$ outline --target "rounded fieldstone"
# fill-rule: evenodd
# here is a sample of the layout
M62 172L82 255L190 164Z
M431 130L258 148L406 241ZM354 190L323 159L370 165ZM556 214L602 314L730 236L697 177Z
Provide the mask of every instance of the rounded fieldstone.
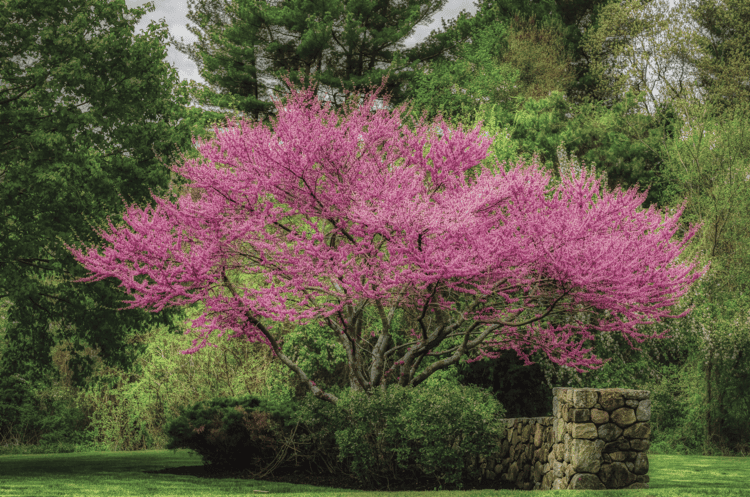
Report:
M576 423L583 423L587 422L591 420L591 414L589 409L569 409L568 416L570 421Z
M544 474L544 476L542 482L541 489L543 490L547 490L551 489L552 484L554 476L551 472Z
M645 390L623 390L622 392L624 397L629 400L637 400L639 401L648 399L650 396L650 392Z
M567 489L566 479L564 478L558 478L553 481L553 482L551 490L558 490L558 489L562 490Z
M553 451L554 453L554 458L558 461L563 461L564 459L564 445L563 443L562 443L555 444Z
M595 441L574 439L571 444L571 458L570 463L575 473L594 473L598 472L601 464L601 449L605 446L603 442L599 440Z
M651 400L644 400L639 402L639 404L636 410L636 415L637 421L644 422L650 420L651 412Z
M627 438L646 439L650 438L651 431L650 422L638 422L626 428L623 434Z
M637 475L644 475L648 472L649 466L648 458L645 453L641 452L642 453L638 453L635 459L633 472Z
M524 427L522 437L523 442L527 442L531 439L531 435L533 427L531 424L528 424Z
M571 402L573 407L578 408L590 409L597 403L598 397L598 392L594 390L590 389L576 389L572 391Z
M591 421L598 425L606 423L609 421L609 413L603 410L597 409L592 409L590 412L591 417Z
M560 411L561 415L561 417L565 422L569 422L570 418L569 413L572 407L568 404L563 404Z
M553 433L554 441L558 442L562 442L565 432L565 421L561 418L555 418L553 422L553 429L552 427Z
M543 465L538 461L534 464L533 473L534 481L539 483L542 479L543 471Z
M573 439L572 438L569 434L566 434L564 438L564 443L563 441L564 449L564 460L566 463L570 462L570 446Z
M553 461L552 466L552 472L555 478L562 478L564 475L564 463L559 461Z
M592 423L573 423L571 427L570 435L575 439L594 439L598 437L598 433L596 425Z
M631 439L630 442L630 448L637 451L647 451L650 447L650 441L641 439Z
M610 442L616 439L623 433L622 429L615 424L611 423L607 423L602 425L598 427L598 437L606 442Z
M625 451L630 450L631 444L626 440L621 438L612 442L606 443L602 453L609 453L621 451Z
M635 400L626 400L625 403L625 405L632 408L636 408L639 404L639 401Z
M541 425L537 424L535 430L534 439L533 439L535 447L540 447L542 443L542 437L543 429Z
M568 489L595 490L603 490L607 488L605 486L597 476L593 474L584 473L582 474L576 474L572 477L568 486Z
M509 452L509 443L507 439L503 440L501 445L500 446L500 457L502 458L507 456Z
M636 482L628 486L627 489L647 489L649 488L649 484L647 483L640 483Z
M621 452L613 452L609 454L610 457L612 462L624 462L627 458L627 453L623 452L619 451Z
M611 464L603 464L598 474L598 476L608 489L614 489L623 488L630 485L636 481L636 476L628 470L625 464L621 462L614 462Z
M616 410L611 414L611 421L612 421L622 428L629 426L636 422L636 418L635 413L631 408L624 407Z
M510 467L507 474L508 476L509 481L515 481L519 473L518 463L514 462L513 462Z
M602 390L600 396L600 403L604 409L608 411L612 411L621 407L624 405L624 399L622 395L619 391L615 390Z

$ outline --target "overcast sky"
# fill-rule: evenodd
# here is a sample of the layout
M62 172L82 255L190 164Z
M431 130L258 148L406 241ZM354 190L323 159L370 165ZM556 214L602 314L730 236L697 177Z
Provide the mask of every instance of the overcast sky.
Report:
M188 0L151 0L155 8L154 12L147 12L136 26L136 33L144 30L151 20L158 21L162 19L167 23L170 34L176 39L186 43L193 43L198 40L186 27L187 23L194 24L186 16L188 12ZM426 38L432 30L442 29L441 18L446 20L455 19L462 10L475 14L477 10L473 0L448 0L442 10L433 16L433 20L430 24L417 26L413 35L405 40L405 46L410 47ZM168 52L167 61L177 69L181 80L194 80L201 83L206 82L199 74L195 63L173 46L168 46ZM146 4L147 0L125 0L128 7L133 8Z

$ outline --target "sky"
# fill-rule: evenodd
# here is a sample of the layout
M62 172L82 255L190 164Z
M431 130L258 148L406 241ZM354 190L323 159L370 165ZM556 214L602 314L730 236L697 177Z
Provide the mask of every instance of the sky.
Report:
M158 22L163 19L168 26L170 34L179 41L186 43L194 43L198 39L187 29L186 24L195 24L186 17L188 10L188 0L151 0L155 8L153 12L149 12L144 15L136 26L137 33L145 29L151 20ZM429 35L432 30L442 30L441 17L446 20L455 19L463 9L472 14L476 14L477 8L474 4L474 0L448 0L441 11L433 16L433 21L429 24L417 26L413 35L404 41L407 48L411 47L420 42ZM173 46L168 46L168 52L167 61L177 69L181 80L194 80L200 83L207 83L199 74L196 64ZM125 0L128 7L132 8L144 5L147 0Z

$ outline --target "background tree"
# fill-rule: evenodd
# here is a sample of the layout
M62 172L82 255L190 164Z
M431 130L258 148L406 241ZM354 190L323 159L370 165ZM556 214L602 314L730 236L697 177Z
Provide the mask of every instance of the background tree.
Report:
M116 312L121 293L106 280L85 286L69 284L81 275L79 266L61 246L61 240L70 243L76 233L88 232L90 224L122 211L122 196L145 201L149 190L166 191L172 174L157 158L173 161L180 145L187 149L192 134L203 135L202 112L186 108L186 88L176 88L177 72L165 62L165 24L149 24L145 34L133 36L135 24L151 5L128 11L123 0L63 0L52 3L41 0L9 0L0 4L0 164L0 208L2 216L0 239L0 293L7 303L2 366L4 374L44 370L51 367L51 348L65 339L71 343L74 357L70 365L77 381L85 376L90 359L82 355L87 347L98 348L106 363L124 365L132 358L132 349L125 344L133 330L161 323L171 325L172 311L159 315L136 311Z
M468 21L474 33L490 25L499 23L508 26L515 23L515 35L504 56L513 60L519 65L542 68L545 75L552 75L551 67L558 66L561 78L556 83L548 78L546 86L571 84L569 88L556 87L561 91L566 91L572 99L579 100L589 96L595 96L596 79L591 70L589 58L581 45L584 34L597 25L599 11L613 0L574 0L562 2L547 0L536 2L529 2L521 0L480 0L474 4L478 9L476 15ZM566 70L559 66L559 61L569 57L569 65ZM529 77L536 71L526 71Z
M416 73L409 89L413 115L417 117L425 113L428 119L441 115L451 123L475 126L482 120L483 129L496 139L492 146L496 160L514 162L520 156L529 161L535 154L555 175L559 165L557 149L562 144L569 151L608 175L609 187L638 185L643 190L648 189L647 205L660 199L662 187L659 177L660 157L658 148L667 135L674 132L674 120L666 111L653 115L638 112L643 103L631 93L613 102L589 98L578 101L568 96L571 85L558 77L568 64L565 54L550 50L551 45L542 45L537 49L549 54L547 58L532 50L537 66L524 65L524 50L519 50L517 56L507 49L509 43L515 46L514 37L552 33L548 28L514 28L515 19L505 23L491 24L473 34L471 42L460 44L454 61L433 61Z
M263 69L267 69L269 63L263 61L263 47L270 42L266 29L265 20L260 13L258 4L250 3L243 7L243 18L238 18L236 9L226 0L198 0L198 4L189 0L187 17L205 29L204 30L188 25L188 29L198 37L198 41L193 44L186 44L174 41L175 46L193 60L214 91L211 95L212 104L225 108L234 108L257 119L273 107L268 98L269 91L275 86L262 77ZM206 92L206 88L195 85L197 95ZM237 101L228 99L233 96Z
M653 350L655 359L647 369L656 370L657 385L653 387L658 406L680 421L663 421L659 442L707 452L739 449L750 440L750 433L741 420L750 403L750 391L745 387L750 381L750 329L747 325L748 292L748 204L750 177L746 132L748 121L747 2L679 1L674 6L665 1L627 2L609 5L601 12L599 29L590 31L585 46L594 59L602 84L619 96L640 92L645 97L640 112L667 124L657 141L635 122L635 114L622 121L632 132L632 136L660 158L657 178L659 204L673 209L684 202L684 221L702 223L705 228L686 251L711 264L711 272L685 298L681 306L693 305L696 310L690 318L673 326L678 346L668 354ZM630 362L645 369L645 364L636 360Z
M701 0L690 4L690 15L702 29L698 31L697 42L700 55L695 52L690 60L697 69L699 86L707 92L717 104L721 103L720 108L724 108L742 105L750 100L750 3L746 0Z
M691 59L695 58L697 34L688 1L678 1L673 5L667 0L653 0L648 2L630 0L623 2L611 3L602 8L596 27L587 31L581 46L590 59L592 70L598 80L598 94L603 98L622 100L627 92L644 93L642 111L652 115L664 110L669 100L695 95L696 71Z
M634 190L607 192L587 171L565 171L560 182L549 185L550 177L534 165L466 179L465 173L483 160L489 143L477 140L479 128L467 133L441 124L443 140L421 125L415 135L402 128L399 117L384 109L371 113L378 92L365 98L365 104L340 117L328 105L323 109L310 92L293 94L285 109L276 101L279 118L273 133L258 122L233 126L199 148L206 162L190 161L177 170L201 190L199 199L183 195L176 204L155 197L157 208L130 208L124 219L131 228L111 226L100 234L114 245L103 253L68 248L93 273L82 282L116 276L135 298L130 307L163 307L205 301L207 311L192 324L201 333L190 353L205 347L213 330L268 345L281 362L300 377L315 397L335 403L338 397L321 389L280 347L281 334L289 322L317 323L346 350L350 389L368 392L387 385L416 386L471 353L493 358L497 350L514 350L522 359L541 350L555 363L581 370L600 366L601 360L588 354L593 332L617 332L638 343L647 338L637 327L672 316L668 310L702 273L676 259L693 231L680 240L673 239L680 216L639 208L645 197ZM590 322L580 316L597 310L606 310ZM244 273L253 280L243 286L237 275Z
M433 32L426 40L407 50L402 41L413 32L415 26L431 21L432 15L443 7L445 0L411 0L398 4L392 0L344 2L333 0L267 2L260 0L200 0L191 4L188 18L198 25L187 28L199 38L193 46L175 41L175 46L195 61L201 74L211 86L197 86L194 93L199 103L239 109L257 118L264 113L275 112L270 100L272 92L281 95L290 93L281 80L287 77L295 84L312 77L320 83L319 90L339 108L345 100L344 91L379 84L384 74L389 74L386 91L392 95L394 104L405 101L399 86L411 78L415 67L424 61L440 57L459 41L469 39L471 26L465 21L471 17L463 11L449 27L443 22L445 32Z

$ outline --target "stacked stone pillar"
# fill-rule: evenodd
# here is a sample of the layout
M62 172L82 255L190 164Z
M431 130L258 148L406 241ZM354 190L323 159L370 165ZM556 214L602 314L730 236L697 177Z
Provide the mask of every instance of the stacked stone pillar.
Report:
M649 421L651 413L650 395L648 391L617 389L586 389L554 388L553 393L553 445L544 468L545 472L540 489L635 489L648 488L648 461L647 455L651 430Z

